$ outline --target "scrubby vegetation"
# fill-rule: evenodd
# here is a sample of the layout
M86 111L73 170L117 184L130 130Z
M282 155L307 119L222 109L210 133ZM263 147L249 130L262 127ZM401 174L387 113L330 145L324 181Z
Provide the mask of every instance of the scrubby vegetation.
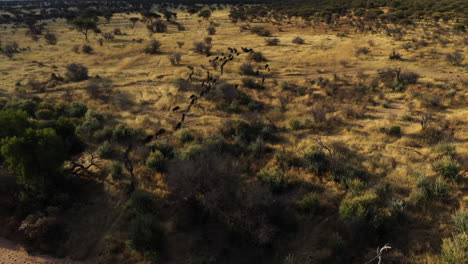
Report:
M105 2L83 1L62 2L6 1L0 5L0 235L24 245L28 251L99 263L398 263L465 263L467 258L467 228L466 193L468 157L466 53L466 0L362 1L205 1L131 2Z

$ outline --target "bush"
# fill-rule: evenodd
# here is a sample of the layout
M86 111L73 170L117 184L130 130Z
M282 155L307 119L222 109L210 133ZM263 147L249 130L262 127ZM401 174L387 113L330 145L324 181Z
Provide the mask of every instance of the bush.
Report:
M162 152L161 152L157 150L153 152L152 152L147 159L146 164L147 166L156 172L160 172L161 173L166 171L167 169L168 161L167 159Z
M456 150L456 145L452 143L440 142L435 146L434 150L438 153L449 156L454 157L457 155Z
M57 43L57 36L56 38L55 34L50 33L46 33L44 36L45 41L46 39L47 44L52 45L56 45Z
M160 151L166 158L170 159L174 158L175 155L174 148L173 146L167 143L161 142L157 142L152 144L148 147L154 152L157 151Z
M277 167L270 167L268 168L264 168L257 173L257 175L256 175L260 182L270 187L273 192L280 192L284 191L290 187L291 187L292 183L291 179L281 170Z
M249 63L243 63L240 67L240 73L243 75L254 75L257 73L254 70L253 65Z
M94 53L93 52L93 48L89 45L83 45L82 48L82 52L88 54Z
M195 42L194 44L193 51L200 54L210 54L210 53L212 46L203 42Z
M297 120L298 119L294 119L289 121L289 125L293 131L294 129L295 131L300 130L304 128L304 126L301 121Z
M303 160L305 165L309 172L315 173L316 174L321 175L329 170L330 163L327 157L321 148L317 146L313 146L308 148L305 152L303 156Z
M117 181L122 179L124 175L123 174L123 170L122 166L119 162L114 161L111 165L111 172L112 179Z
M167 31L167 25L164 21L158 20L157 20L152 23L153 24L147 25L147 29L152 33L163 33Z
M391 54L389 55L389 59L392 60L402 60L402 58L401 54L394 50L393 50Z
M157 213L156 201L153 196L149 193L141 190L136 190L136 191L132 193L130 200L130 205L133 210L138 214L142 215L149 214L153 214L153 215Z
M180 65L181 60L182 56L182 54L180 53L174 53L169 56L169 58L171 65L176 66L176 65Z
M191 81L181 78L174 80L174 86L180 91L187 91L191 89L192 87Z
M468 210L464 209L460 209L460 210L454 213L451 217L452 224L453 226L453 231L455 234L468 233Z
M461 178L460 172L461 168L461 165L454 159L449 156L443 156L443 157L435 161L433 165L434 169L444 177L444 178L449 179L456 181L459 181Z
M368 55L371 51L368 47L359 47L356 51L355 53L357 57L358 56L362 54L364 55Z
M258 137L256 141L252 142L249 146L249 150L254 156L258 157L266 151L267 147L263 139L259 137Z
M430 200L432 196L432 190L430 182L426 175L419 173L413 174L417 181L416 184L416 191L413 195L413 199L414 199L419 203L424 203Z
M35 114L36 118L42 120L49 120L53 119L54 115L53 111L52 111L49 109L39 109Z
M462 53L458 52L452 52L454 53L450 53L446 54L445 60L455 66L457 66L461 65L464 59L464 57Z
M194 140L194 136L192 134L189 130L183 129L178 134L178 140L183 143L188 143Z
M262 52L253 52L248 55L248 59L256 62L261 62L266 61L266 59L263 54Z
M213 40L212 37L209 36L204 38L204 42L208 45L211 45Z
M98 156L104 159L108 159L112 158L114 153L114 149L112 145L109 141L106 141L103 143L97 148L96 153Z
M242 85L245 87L253 89L259 89L263 88L262 86L255 81L255 79L251 78L243 78L242 81Z
M211 26L212 27L208 27L207 30L208 34L211 35L215 35L216 33L216 28Z
M161 44L159 41L152 39L149 44L144 48L144 52L148 54L157 54L161 53Z
M435 182L433 186L432 193L433 197L437 200L442 201L446 200L448 197L448 187L446 182L443 177L438 177Z
M147 256L154 261L156 258L163 257L165 253L166 247L166 242L165 233L163 228L158 219L154 216L150 214L144 214L142 215L138 215L130 222L129 229L129 246L134 249L142 253Z
M84 66L80 64L70 64L66 66L66 69L67 71L65 75L68 81L82 81L88 79L88 69Z
M382 128L381 131L391 136L400 137L401 137L401 130L400 126L394 125L393 125L389 128Z
M306 213L314 213L319 208L320 204L320 198L318 194L314 192L309 192L311 193L306 194L297 204L300 211Z
M300 44L305 44L305 42L303 38L296 36L298 37L295 37L292 41L293 44L297 44L302 45Z
M341 220L355 229L356 239L368 241L370 238L382 236L385 229L384 229L390 219L386 214L381 204L379 197L374 190L369 190L357 196L348 195L342 200L339 209L339 216Z
M442 247L441 252L442 256L442 260L444 264L454 264L465 263L468 258L468 233L463 233L457 234L450 238L443 239Z
M279 45L280 41L278 38L270 38L265 40L267 46L275 46Z
M405 71L401 73L399 77L399 82L404 85L412 84L416 84L420 76L418 73L409 71Z
M253 33L263 37L269 37L271 36L271 32L263 27L259 26L256 26L252 27L250 31L252 32L250 33Z

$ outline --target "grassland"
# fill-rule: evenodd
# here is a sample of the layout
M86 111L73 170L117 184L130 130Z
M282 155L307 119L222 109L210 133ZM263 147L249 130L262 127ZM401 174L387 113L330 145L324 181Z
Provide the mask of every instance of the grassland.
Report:
M407 219L394 228L391 243L393 249L388 258L397 263L438 263L441 241L451 235L450 218L453 212L466 208L468 201L466 180L468 164L468 78L466 60L456 66L446 60L446 54L457 51L467 58L466 34L441 34L446 44L433 37L439 31L449 30L450 26L423 22L406 28L403 37L388 36L384 31L360 32L346 24L334 26L322 24L310 25L302 19L294 18L280 22L260 21L231 23L227 11L215 11L209 21L178 11L177 21L187 29L181 32L171 25L166 33L149 34L145 24L140 20L132 30L129 17L140 16L135 14L115 14L110 23L101 22L98 27L105 33L120 28L123 33L111 41L105 40L102 46L98 44L101 34L90 33L88 42L64 20L46 21L48 30L59 38L56 45L49 45L42 39L35 41L25 34L25 28L3 24L1 42L6 43L16 41L21 48L29 48L11 58L0 57L0 92L2 97L20 96L26 98L38 96L45 100L79 102L96 111L111 115L119 122L133 128L142 128L145 134L152 135L162 128L168 131L164 140L174 142L178 132L173 131L181 116L180 112L171 110L175 105L183 109L189 106L189 95L200 92L200 84L205 77L207 68L221 83L237 84L242 92L263 105L263 109L252 111L242 106L239 111L226 111L226 107L215 100L200 98L187 115L182 127L200 140L218 132L230 119L240 119L249 122L262 119L276 127L281 140L266 143L270 151L259 156L246 159L249 174L278 165L274 152L286 151L301 157L310 146L318 144L332 149L337 158L350 163L366 171L366 189L376 186L389 192L392 201L403 201ZM284 237L284 246L278 248L271 260L279 263L290 253L300 263L319 263L332 253L323 248L323 238L341 230L336 210L350 189L349 185L326 179L303 168L292 167L287 169L289 175L320 190L320 203L325 209L315 216L299 216L297 231ZM420 202L416 197L418 178L413 176L416 171L425 175L433 184L440 175L433 165L442 155L438 149L449 144L457 149L455 157L461 168L461 181L447 181L449 199ZM243 52L228 63L222 75L207 61L228 52L228 48L248 47L264 54L265 62L251 62L261 75L250 77L240 75L239 67L249 61L248 54ZM209 257L188 253L196 242L175 231L172 221L169 217L165 222L174 263L197 263ZM90 81L60 83L41 91L32 89L31 82L45 82L53 72L64 77L66 65L77 62L89 68ZM379 73L389 69L417 73L419 78L399 91L384 83ZM139 180L139 188L164 196L166 190L160 173L152 172ZM110 102L91 98L85 88L97 79L111 81ZM212 57L192 51L194 41L202 41L209 36L206 30L211 21L215 24L216 34L212 35ZM271 38L279 38L278 46L268 46L264 38L239 27L246 25L264 27L272 32ZM157 39L162 45L160 54L151 55L142 52L150 39ZM242 78L253 78L258 84L265 75L264 89L251 89L243 85ZM192 71L188 66L194 67L193 82L188 90L176 86L178 78L187 79ZM362 261L371 258L377 244L361 249L370 253L356 253ZM233 263L257 258L247 254L215 263ZM76 44L93 46L92 54L71 51ZM437 135L426 135L420 121L429 116L428 124ZM168 57L176 52L182 54L181 65L172 65ZM108 232L117 240L125 236L116 226ZM389 56L394 49L403 59L391 60ZM304 44L292 44L294 37L302 37ZM75 236L66 253L79 244ZM369 54L356 54L362 46L369 49ZM299 199L303 191L291 193L292 199ZM100 215L105 229L110 220ZM344 231L342 236L347 240L354 234ZM264 64L269 64L271 71L266 72ZM407 49L403 48L404 43L410 43ZM399 132L390 132L399 126ZM117 192L109 186L108 192ZM185 44L179 48L177 41Z

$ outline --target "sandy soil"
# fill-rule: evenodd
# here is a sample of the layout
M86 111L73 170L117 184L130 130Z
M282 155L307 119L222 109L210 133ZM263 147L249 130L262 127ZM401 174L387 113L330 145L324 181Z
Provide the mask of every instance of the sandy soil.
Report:
M0 238L0 264L85 264L82 262L75 261L68 259L59 259L47 256L42 255L32 256L27 253L23 248L17 246L11 242L5 239Z

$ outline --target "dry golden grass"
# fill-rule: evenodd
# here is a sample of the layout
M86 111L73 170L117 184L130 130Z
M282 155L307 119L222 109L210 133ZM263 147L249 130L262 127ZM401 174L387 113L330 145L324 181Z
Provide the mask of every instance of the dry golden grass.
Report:
M251 97L266 104L269 108L259 117L268 117L278 126L289 127L290 119L313 120L311 110L319 103L327 103L335 107L326 117L340 119L343 125L331 124L332 130L316 129L284 132L285 142L271 146L275 148L285 148L299 154L319 136L327 144L338 141L343 143L364 160L361 165L377 177L370 182L383 181L401 190L401 199L410 200L408 194L415 186L415 179L408 175L416 169L432 178L436 177L429 162L433 147L423 143L418 137L421 130L418 120L421 112L432 111L438 120L450 120L454 129L454 140L466 178L468 167L468 100L468 76L465 68L453 66L444 61L443 54L434 59L429 54L433 48L442 54L459 49L468 58L467 48L456 44L461 40L461 36L452 36L452 43L445 47L435 44L405 51L399 47L406 41L397 41L382 34L371 35L351 32L347 37L338 37L336 33L346 31L354 32L347 27L335 31L318 27L301 28L294 24L303 24L300 20L281 26L283 33L269 23L250 23L267 27L281 42L279 46L267 46L263 38L246 31L241 33L238 26L231 23L225 11L216 11L211 19L220 24L213 38L213 53L226 52L227 47L247 47L263 52L272 70L272 76L266 79L265 90L242 89ZM168 33L155 34L151 37L161 42L163 55L150 55L140 52L150 38L143 22L138 22L132 31L128 18L133 15L115 14L110 24L100 25L102 32L112 32L114 28L121 28L125 35L119 36L112 42L105 41L102 48L97 43L98 35L91 33L88 42L84 41L81 34L73 30L62 19L55 23L49 22L47 28L58 36L58 45L46 45L43 39L36 42L24 34L25 29L18 29L15 34L11 34L11 27L2 33L2 42L17 41L21 47L31 47L31 51L16 54L12 60L0 57L0 92L7 95L13 94L31 79L46 80L53 72L63 75L65 66L71 63L81 63L90 69L90 75L112 80L115 92L123 92L134 100L134 105L124 109L89 99L83 89L88 82L62 84L38 95L58 99L68 90L73 92L73 100L85 102L98 110L111 113L130 126L143 128L147 133L153 133L162 126L171 129L181 116L169 110L177 104L183 109L188 106L188 98L192 92L179 92L172 82L178 78L187 78L190 71L186 66L196 66L196 77L204 77L201 65L208 66L208 57L191 52L194 41L202 41L206 36L207 21L198 22L198 18L182 13L177 20L188 29L180 32L170 25ZM310 83L318 77L333 79L335 74L342 79L356 81L358 72L370 75L369 80L376 75L377 69L396 67L416 72L421 75L420 83L457 84L457 96L451 101L447 99L441 103L449 108L424 108L411 91L422 92L425 88L415 85L402 93L386 93L372 98L377 104L346 102L346 97L339 102L327 97L324 89ZM205 135L212 133L228 118L245 118L256 114L236 115L220 111L212 101L200 100L199 107L193 108L186 120L184 126ZM466 191L455 191L451 194L454 199L447 206L449 210L437 206L430 214L442 214L438 219L446 219L452 211L460 206L466 206L468 199ZM304 95L293 94L286 112L281 112L279 97L288 94L280 88L282 81L305 88L308 92ZM447 227L439 227L439 220L428 219L432 231L415 230L414 235L424 239L433 247L439 243L436 233L443 230L447 231ZM222 80L240 85L239 66L248 59L242 54L226 67ZM333 183L326 183L324 194L331 203L343 194L343 189ZM363 104L368 108L364 118L347 118L343 115L345 108L361 109ZM392 137L380 132L380 128L398 124L402 130L402 138ZM88 44L94 47L94 55L72 53L72 46ZM176 52L183 54L182 65L173 67L166 56ZM404 61L391 61L387 57L394 48L402 54ZM369 47L372 52L368 55L355 55L358 47ZM407 250L425 252L426 245L416 243ZM419 29L409 32L405 39L422 36L423 32ZM305 45L296 45L291 42L297 35L305 40ZM402 121L404 114L410 114L416 121ZM304 232L312 232L317 232L316 228L306 226ZM308 238L302 238L296 246L300 249ZM177 47L177 41L185 41L183 48ZM436 88L428 88L426 93L436 93ZM131 42L140 38L146 40L141 43ZM339 93L351 89L346 86ZM426 54L423 58L419 57L422 52ZM370 39L376 45L370 46ZM18 81L23 85L15 86ZM218 72L211 70L218 77Z

